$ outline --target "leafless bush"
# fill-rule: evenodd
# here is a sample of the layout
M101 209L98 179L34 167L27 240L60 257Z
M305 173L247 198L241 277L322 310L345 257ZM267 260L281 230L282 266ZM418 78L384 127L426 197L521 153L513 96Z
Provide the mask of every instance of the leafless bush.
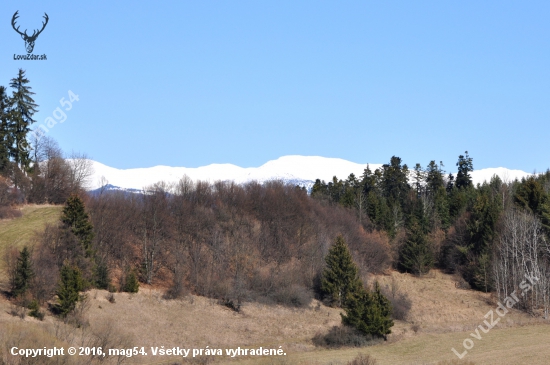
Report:
M85 295L81 295L81 299L77 303L74 309L70 312L67 315L64 319L64 322L73 326L77 328L81 328L88 327L90 324L89 320L87 316L87 313L91 305L91 303L87 295L83 294Z
M133 343L131 337L123 333L114 326L112 322L108 321L93 325L94 327L84 340L85 342L85 346L92 347L100 347L104 349L115 348L131 348ZM117 364L120 364L128 358L122 354L116 357L113 356ZM109 358L108 352L105 357L100 357L97 359L101 361L104 359Z
M382 291L385 296L389 299L392 305L392 318L405 321L412 307L412 302L407 293L400 290L399 284L395 276L392 276L392 279L389 285L382 287Z
M312 340L315 346L330 348L351 347L362 347L378 343L382 340L370 336L366 336L351 327L345 326L333 326L329 332L325 334L317 333Z
M23 216L22 215L21 211L15 208L8 206L0 206L0 219L11 219L19 217Z
M312 291L300 285L296 284L291 284L293 285L278 287L272 296L276 303L281 304L288 306L299 307L305 307L309 305L313 299L313 295Z
M26 316L26 312L27 312L26 308L17 304L13 303L10 304L10 309L9 313L13 316L18 317L23 320Z
M347 363L347 365L377 365L377 361L374 358L367 354L363 354L359 353L357 357Z

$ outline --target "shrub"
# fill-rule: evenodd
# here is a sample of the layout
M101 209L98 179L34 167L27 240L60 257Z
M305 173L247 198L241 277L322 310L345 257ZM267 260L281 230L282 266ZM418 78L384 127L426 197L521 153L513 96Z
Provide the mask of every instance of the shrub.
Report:
M306 288L300 285L295 284L293 285L285 286L277 288L275 292L272 296L276 303L288 306L300 307L304 307L308 306L313 298L312 292Z
M5 206L0 206L0 219L10 219L19 217L23 216L20 210L11 207Z
M390 286L386 285L382 291L386 298L390 300L392 307L392 318L397 320L401 320L405 321L412 306L412 302L409 297L408 294L400 291L399 285L394 276L392 279Z
M230 299L221 299L217 302L219 302L219 304L223 305L232 310L236 312L240 312L241 307L241 303L239 302L235 302L234 300Z
M30 309L29 316L30 316L38 319L42 321L43 320L45 315L44 314L43 312L40 312L40 307L38 302L35 298L34 300L32 300L28 307L29 311Z
M354 328L346 326L335 326L326 334L317 333L312 340L315 346L330 348L351 347L364 347L381 341L369 335L364 335Z

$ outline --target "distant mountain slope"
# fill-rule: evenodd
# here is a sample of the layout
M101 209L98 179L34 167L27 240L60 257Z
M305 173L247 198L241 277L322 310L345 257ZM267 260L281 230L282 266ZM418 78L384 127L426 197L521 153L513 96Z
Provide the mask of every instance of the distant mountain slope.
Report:
M367 163L356 163L337 158L330 158L315 156L295 156L284 156L266 163L259 167L244 168L230 164L216 164L195 168L160 166L121 170L93 161L94 173L91 182L91 190L97 189L105 184L109 184L109 189L141 189L146 186L162 181L171 183L176 182L185 175L194 180L201 180L213 182L219 180L232 180L238 183L243 183L254 180L261 182L276 179L283 180L293 184L310 187L317 178L328 181L335 175L340 179L345 179L353 172L358 178L362 175ZM475 184L488 180L495 174L505 181L509 181L531 175L521 170L511 170L501 167L476 170L471 174ZM371 170L381 167L383 164L369 164Z

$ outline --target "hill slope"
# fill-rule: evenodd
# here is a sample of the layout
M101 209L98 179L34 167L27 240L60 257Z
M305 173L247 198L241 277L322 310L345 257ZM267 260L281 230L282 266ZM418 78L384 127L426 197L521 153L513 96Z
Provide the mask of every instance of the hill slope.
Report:
M23 216L13 219L0 220L0 278L2 278L4 261L2 258L7 247L14 246L20 248L30 243L34 235L45 227L49 223L54 223L59 219L62 208L61 206L45 205L26 205L21 208Z
M377 277L385 286L394 276L401 288L414 301L409 322L396 321L388 342L369 347L328 350L314 347L310 339L318 332L325 333L333 326L340 324L340 309L326 307L315 301L307 308L299 309L245 302L241 313L237 313L207 298L190 295L181 300L166 300L158 289L143 286L137 294L114 293L114 302L109 302L107 291L93 290L88 292L89 308L85 314L91 327L83 331L72 328L70 337L48 340L64 342L66 348L71 341L83 341L92 333L104 336L108 341L104 347L145 347L150 356L129 358L127 363L144 364L172 364L181 362L181 357L153 357L150 353L150 346L194 348L260 348L282 348L287 355L283 358L264 357L259 358L218 356L213 364L294 364L313 365L344 364L359 352L372 354L381 365L435 364L439 361L456 359L450 348L462 349L462 343L485 319L484 315L497 306L489 301L489 295L470 290L457 289L451 276L436 272L424 278L392 272L390 276ZM547 344L550 339L550 327L518 311L512 310L488 333L482 333L482 340L474 340L475 345L464 360L474 361L476 365L514 363L545 364L550 354ZM24 321L9 314L9 303L0 298L0 341L4 330L10 329L10 337L15 338L24 333L33 332L40 338L52 337L63 325L49 314L43 323L28 317ZM416 333L411 321L420 326Z

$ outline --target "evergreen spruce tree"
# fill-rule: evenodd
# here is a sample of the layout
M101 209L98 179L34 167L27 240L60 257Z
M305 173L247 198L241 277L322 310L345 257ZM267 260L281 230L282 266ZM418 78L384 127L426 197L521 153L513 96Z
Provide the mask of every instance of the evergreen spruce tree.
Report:
M84 287L84 281L80 271L77 267L73 267L65 263L60 272L60 279L56 293L59 302L54 306L60 316L65 317L75 308L78 301L82 298L79 293Z
M446 192L445 187L441 186L436 192L434 196L434 200L435 210L437 214L437 218L438 218L442 228L446 230L450 227L451 223L450 210L447 193Z
M393 155L389 164L384 164L382 167L382 178L381 183L383 192L388 201L388 205L391 206L397 205L402 207L410 189L408 182L408 168L406 164L405 165L401 165L402 159Z
M444 173L443 169L442 171L443 164L441 161L439 167L433 159L428 165L426 169L426 188L428 192L433 196L441 187L445 188Z
M414 218L413 219L407 233L407 239L400 252L400 266L406 270L416 274L425 274L430 270L434 263L434 256L426 237L425 233L422 228Z
M72 232L77 238L85 250L87 258L92 255L92 249L91 244L94 236L93 227L85 210L84 204L81 198L73 194L67 200L63 210L61 220L66 227L70 228Z
M353 260L350 252L341 234L336 239L335 243L330 249L325 259L327 265L323 273L321 284L321 288L332 305L345 308L349 299L359 291L362 285L358 275L358 269Z
M460 155L456 166L458 166L458 170L455 185L458 188L467 188L472 186L472 180L470 174L473 170L473 159L468 155L468 151L465 151L465 156Z
M311 196L314 197L322 197L327 195L327 184L319 179L316 179L316 180L311 190Z
M95 280L96 287L99 289L103 289L108 290L111 285L109 274L109 269L105 261L100 259L96 259L97 264L96 264L94 272Z
M10 132L9 109L9 99L6 93L6 89L4 86L0 86L0 174L6 175L6 174L10 159L10 152L12 148L13 144L12 136Z
M391 318L392 310L391 302L382 294L378 282L375 282L374 292L362 288L350 297L349 303L347 308L345 308L346 314L341 314L343 324L355 328L366 336L381 337L385 339L387 335L391 333L391 328L394 324Z
M24 171L29 168L30 158L27 144L27 135L30 130L30 127L35 121L32 116L37 112L38 105L34 103L32 88L28 86L29 80L25 77L25 70L19 69L18 76L12 79L9 85L14 89L11 101L11 120L10 131L13 137L13 146L12 144L10 154L17 166Z
M15 271L12 281L11 286L11 293L13 297L18 297L24 294L29 288L34 274L31 261L30 252L26 246L21 251L19 256L17 260Z
M376 281L374 286L374 290L371 295L372 297L372 303L371 308L375 308L370 313L367 311L366 321L372 323L371 328L371 334L381 337L385 339L387 335L391 333L391 328L394 324L391 318L392 312L392 307L391 303L382 293L379 283Z
M132 293L137 293L139 290L139 282L135 273L134 270L128 270L128 272L126 276L124 285L122 289L122 291Z
M416 191L416 196L419 197L421 196L424 188L423 183L425 179L425 174L420 164L418 163L417 163L414 168L414 187Z
M545 179L543 174L539 179L532 177L522 179L521 183L517 187L516 193L514 195L514 200L517 205L536 215L540 220L550 239L550 193L545 192L542 182Z

